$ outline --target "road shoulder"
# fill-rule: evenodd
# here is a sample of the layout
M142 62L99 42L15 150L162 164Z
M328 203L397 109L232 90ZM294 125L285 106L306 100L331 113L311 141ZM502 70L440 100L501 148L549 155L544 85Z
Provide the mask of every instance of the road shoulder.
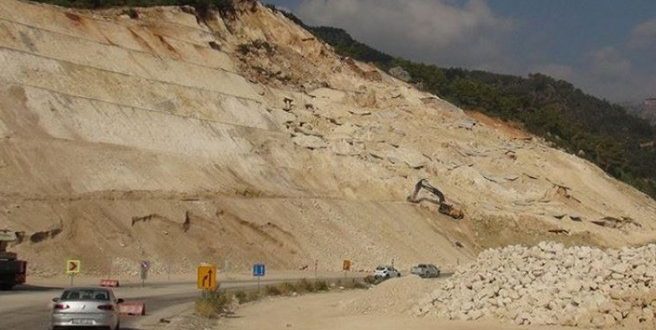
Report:
M379 312L364 313L351 308L353 302L361 299L368 294L368 290L350 290L352 291L323 293L292 297L283 297L269 298L253 303L242 306L234 316L222 319L211 329L234 330L257 329L268 329L275 330L280 329L329 330L340 329L363 330L392 330L401 329L414 330L437 329L470 330L510 330L526 328L491 320L469 322L465 321L446 321L428 317L423 318L411 316L407 313ZM552 330L569 329L564 327L533 327L539 330Z

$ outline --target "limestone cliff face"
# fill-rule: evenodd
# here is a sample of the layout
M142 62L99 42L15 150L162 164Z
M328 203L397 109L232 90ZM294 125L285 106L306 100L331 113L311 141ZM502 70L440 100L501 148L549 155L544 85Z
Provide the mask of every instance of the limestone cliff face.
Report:
M199 20L185 8L139 8L139 19L130 19L118 10L88 12L10 0L0 3L0 226L24 232L24 240L12 248L31 261L32 269L44 275L57 273L66 257L83 258L89 272L132 271L135 260L150 259L156 272L170 267L180 272L201 261L226 262L236 269L261 259L278 269L295 269L319 259L322 269L339 269L341 259L352 259L359 270L394 259L403 267L421 261L449 264L469 258L483 247L548 240L611 246L637 244L654 238L655 201L610 177L590 163L547 146L543 142L470 117L453 106L369 66L335 55L332 49L278 13L253 2L239 4L235 17ZM465 210L465 219L456 221L438 214L433 206L406 203L415 181L425 177L445 193L448 201Z

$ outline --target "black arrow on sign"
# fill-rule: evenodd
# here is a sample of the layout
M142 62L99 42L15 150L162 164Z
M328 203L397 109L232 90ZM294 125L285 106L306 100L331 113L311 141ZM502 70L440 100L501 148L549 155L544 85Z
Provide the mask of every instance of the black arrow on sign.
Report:
M213 273L211 269L210 269L207 274L203 277L202 283L203 287L211 287L212 285L212 273ZM210 285L205 285L206 281L210 282L208 284Z

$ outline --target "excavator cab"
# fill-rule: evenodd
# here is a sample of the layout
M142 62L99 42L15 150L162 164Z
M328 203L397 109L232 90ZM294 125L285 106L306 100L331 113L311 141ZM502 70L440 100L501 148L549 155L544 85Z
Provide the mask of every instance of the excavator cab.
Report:
M10 242L16 241L18 237L15 232L4 229L0 231L0 290L8 290L18 284L23 284L26 279L27 262L22 260L17 260L17 254L12 252L8 252L7 249Z
M16 233L5 229L1 229L3 230L0 230L0 260L9 259L10 254L7 250L9 243L17 240L17 238Z

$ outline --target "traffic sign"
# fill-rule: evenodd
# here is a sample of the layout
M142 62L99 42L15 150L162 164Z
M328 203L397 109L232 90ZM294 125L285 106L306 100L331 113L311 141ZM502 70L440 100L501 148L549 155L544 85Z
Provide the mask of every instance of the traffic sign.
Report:
M141 268L144 269L148 270L150 267L150 262L146 260L142 260L140 264Z
M265 264L260 263L258 264L254 264L253 267L253 276L258 277L260 277L265 276L266 270Z
M343 271L350 271L352 263L350 260L343 260Z
M66 263L66 274L79 274L80 272L81 266L80 260L67 260Z
M197 268L197 289L214 290L217 288L217 271L215 265L202 265Z

